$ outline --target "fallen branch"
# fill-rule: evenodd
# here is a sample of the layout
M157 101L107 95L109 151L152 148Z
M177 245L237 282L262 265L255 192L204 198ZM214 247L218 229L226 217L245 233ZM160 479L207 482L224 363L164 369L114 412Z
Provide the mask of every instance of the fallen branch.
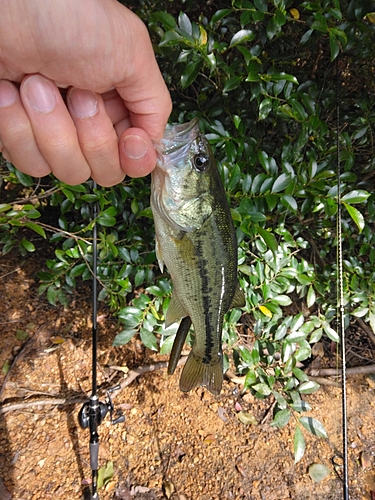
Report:
M325 378L321 377L309 376L309 380L317 383L320 385L337 387L338 388L342 387L340 386L342 385L338 382Z
M44 406L51 405L56 406L77 404L80 403L84 403L88 401L88 396L84 397L74 398L71 399L65 398L53 398L40 400L36 400L20 403L12 403L0 406L0 415L10 412L10 411L23 410L37 406ZM133 370L130 370L127 377L120 382L118 392L128 386L139 376L143 374L159 370L167 367L169 362L161 362L139 367ZM180 358L177 366L181 366L186 362L187 356L185 356ZM112 367L116 369L120 367Z
M341 376L342 370L338 368L323 368L321 369L317 369L311 370L311 376L314 377ZM362 375L375 373L375 365L369 365L347 368L346 371L346 375Z
M37 406L46 406L51 405L55 406L64 405L70 405L74 404L83 403L89 399L86 397L84 398L77 398L73 399L61 398L53 398L41 400L37 400L21 403L16 403L8 404L0 406L0 415L10 412L10 411L23 410Z

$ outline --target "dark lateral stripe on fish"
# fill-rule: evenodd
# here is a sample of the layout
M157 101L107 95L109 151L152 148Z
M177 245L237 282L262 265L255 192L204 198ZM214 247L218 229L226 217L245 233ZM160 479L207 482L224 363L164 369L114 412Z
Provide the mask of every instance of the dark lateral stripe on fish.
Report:
M208 266L208 261L204 257L201 241L197 241L196 253L198 258L197 262L202 283L202 299L203 311L207 312L205 316L205 327L206 331L204 356L202 360L203 364L209 364L212 359L212 351L214 347L214 341L212 333L213 324L212 311L212 302L211 297L212 289L209 285Z

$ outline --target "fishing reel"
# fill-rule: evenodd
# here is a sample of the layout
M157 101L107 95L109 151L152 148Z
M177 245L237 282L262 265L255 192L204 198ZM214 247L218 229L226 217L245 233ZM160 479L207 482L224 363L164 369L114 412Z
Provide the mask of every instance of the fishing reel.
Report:
M113 424L121 423L125 421L125 416L121 412L117 411L117 417L114 417L114 407L111 396L111 393L120 389L119 385L107 390L107 401L103 402L99 401L96 395L91 397L89 401L84 404L78 414L78 421L81 428L85 429L90 427L90 421L92 428L96 428L102 423L108 412L110 415L110 422Z

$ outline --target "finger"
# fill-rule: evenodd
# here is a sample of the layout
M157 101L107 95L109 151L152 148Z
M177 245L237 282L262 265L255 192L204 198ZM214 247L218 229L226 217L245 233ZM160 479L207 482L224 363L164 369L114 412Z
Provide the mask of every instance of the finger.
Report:
M131 177L141 177L147 175L154 169L156 162L156 154L151 140L147 133L142 129L132 127L126 129L120 136L119 146L121 165L124 172Z
M125 79L116 85L116 89L124 101L126 107L129 111L130 118L133 126L145 130L151 140L158 140L162 138L172 107L171 97L158 66L147 29L140 19L135 15L131 23L128 27L129 39L132 35L135 37L137 46L141 47L141 50L135 50L129 53L130 61L129 66L132 70L131 74L127 74Z
M49 165L43 157L36 143L32 127L28 116L22 104L18 90L15 85L6 80L0 80L0 137L2 144L2 151L3 157L12 163L21 171L35 177L42 177L51 172Z
M81 149L90 167L92 178L99 184L103 186L111 186L117 184L123 180L124 174L120 166L117 135L110 118L107 113L101 96L90 91L72 88L68 92L67 96L68 106L77 130L78 138Z
M113 124L117 124L129 116L129 113L125 106L124 102L118 93L115 89L106 92L101 94L104 104L107 113Z
M20 95L31 124L38 147L56 177L65 182L72 185L78 184L87 180L91 173L90 168L83 154L78 140L76 128L57 87L54 82L38 74L34 74L26 77L21 84Z

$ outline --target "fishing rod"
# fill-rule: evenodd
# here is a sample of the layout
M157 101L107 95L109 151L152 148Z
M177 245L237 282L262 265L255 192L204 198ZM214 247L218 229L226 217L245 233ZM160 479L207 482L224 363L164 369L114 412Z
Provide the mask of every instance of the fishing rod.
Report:
M99 448L99 439L98 428L109 411L110 416L110 420L112 424L120 423L125 421L125 417L120 413L114 419L114 406L111 397L112 392L120 389L120 385L107 389L106 394L107 398L106 402L99 401L97 390L97 345L98 341L97 328L97 229L97 225L96 221L98 209L97 203L94 203L93 210L93 218L92 271L93 278L92 287L92 391L88 402L84 403L78 415L78 419L80 426L84 429L89 428L90 434L89 448L90 454L90 466L92 473L92 482L89 500L95 500L99 499L98 492ZM95 180L93 183L93 191L98 187Z
M338 58L336 58L336 139L337 183L338 192L337 199L338 208L337 215L337 277L338 285L337 294L338 326L340 334L341 346L341 356L342 380L341 384L342 394L342 431L343 437L342 442L343 464L343 473L342 477L343 483L343 500L349 500L348 467L348 452L347 429L347 399L346 376L346 361L345 322L344 288L343 267L342 230L341 174L340 155L340 140L339 136L340 120L340 105L339 101L340 97L339 84L339 71Z

